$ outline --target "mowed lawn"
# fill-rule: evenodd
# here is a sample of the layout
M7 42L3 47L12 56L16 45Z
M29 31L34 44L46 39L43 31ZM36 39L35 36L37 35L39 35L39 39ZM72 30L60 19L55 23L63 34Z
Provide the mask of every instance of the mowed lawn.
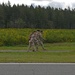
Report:
M43 51L41 47L40 47L38 52L27 52L28 46L29 45L25 46L7 46L9 47L5 46L0 47L0 50L14 50L12 51L17 50L26 50L26 52L0 52L0 63L75 63L75 43L47 43L49 44L45 44L46 51Z

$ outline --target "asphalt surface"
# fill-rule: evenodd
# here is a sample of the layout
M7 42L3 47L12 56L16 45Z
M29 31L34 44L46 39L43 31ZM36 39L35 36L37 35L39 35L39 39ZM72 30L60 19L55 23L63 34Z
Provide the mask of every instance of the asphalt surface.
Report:
M75 64L73 63L0 63L0 75L75 75Z

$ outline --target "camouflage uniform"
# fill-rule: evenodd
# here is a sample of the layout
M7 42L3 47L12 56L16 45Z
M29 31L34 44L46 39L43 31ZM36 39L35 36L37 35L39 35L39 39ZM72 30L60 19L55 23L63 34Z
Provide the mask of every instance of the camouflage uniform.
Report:
M29 41L29 45L28 52L32 47L33 51L37 51L38 50L37 43L38 40L36 38L36 32L34 31L30 36Z
M40 44L43 49L44 50L45 50L43 44L42 40L43 42L42 33L42 32L38 30L36 31L34 31L30 36L29 42L29 46L28 50L30 50L30 48L33 48L34 51L37 51L38 49L38 47Z
M41 45L42 49L45 50L44 47L42 34L42 31L37 30L36 33L36 37L38 41L38 45Z

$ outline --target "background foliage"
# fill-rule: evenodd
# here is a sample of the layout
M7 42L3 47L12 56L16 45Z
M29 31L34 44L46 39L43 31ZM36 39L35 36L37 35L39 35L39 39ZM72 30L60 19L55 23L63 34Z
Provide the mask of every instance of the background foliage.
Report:
M12 45L10 46L15 45L27 45L28 44L29 36L34 30L37 30L35 29L26 29L28 28L24 29L17 29L13 28L15 29L8 28L10 29L0 29L0 46L7 45L7 46ZM43 30L44 43L51 43L64 42L75 42L75 30L70 30L62 29L64 30L58 29L40 29Z
M67 10L66 8L64 9L58 8L54 8L49 6L45 8L45 7L38 6L34 7L33 5L29 6L23 4L21 5L18 4L18 5L13 4L15 5L11 6L11 4L8 0L8 3L4 3L0 4L0 28L41 28L48 29L46 28L51 29L71 29L75 28L75 9L70 10L69 6Z

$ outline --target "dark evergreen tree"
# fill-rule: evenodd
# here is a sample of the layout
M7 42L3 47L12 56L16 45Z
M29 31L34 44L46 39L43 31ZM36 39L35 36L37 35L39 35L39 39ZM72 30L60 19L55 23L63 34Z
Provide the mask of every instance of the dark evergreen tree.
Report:
M38 6L34 7L34 5L28 6L23 4L21 5L17 4L16 6L15 3L12 7L10 1L7 2L9 3L4 3L0 4L0 28L41 28L56 29L74 29L75 27L75 9L73 9L71 10L69 6L67 10L66 7L64 10L60 8L54 8L49 6L45 8L45 7Z

